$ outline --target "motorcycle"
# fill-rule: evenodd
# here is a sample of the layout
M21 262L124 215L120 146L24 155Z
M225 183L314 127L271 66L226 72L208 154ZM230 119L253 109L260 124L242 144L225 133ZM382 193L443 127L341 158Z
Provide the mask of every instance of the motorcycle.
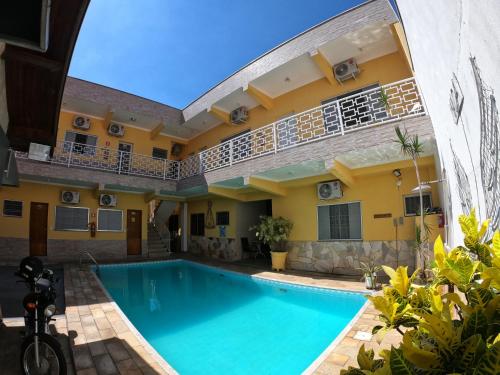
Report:
M30 291L23 299L24 314L26 331L21 347L21 368L24 374L29 375L66 375L66 363L60 343L51 335L49 325L56 311L55 303L56 297L55 285L58 281L51 269L45 269L42 262L37 257L27 257L21 261L19 269L15 274L23 279L19 282L25 282Z

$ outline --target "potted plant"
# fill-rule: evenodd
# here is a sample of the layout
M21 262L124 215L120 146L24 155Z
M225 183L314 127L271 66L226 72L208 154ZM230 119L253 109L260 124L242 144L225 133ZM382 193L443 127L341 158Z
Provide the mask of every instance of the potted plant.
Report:
M381 271L382 267L381 266L376 264L371 260L367 261L369 262L360 262L360 267L358 268L363 274L362 280L364 279L365 280L365 284L367 289L376 289L377 285L377 272Z
M286 243L287 241L293 226L292 222L282 217L274 218L270 216L260 216L260 222L256 225L250 228L250 230L256 230L256 236L265 244L269 245L271 251L272 265L272 269L279 271L285 269L287 254Z

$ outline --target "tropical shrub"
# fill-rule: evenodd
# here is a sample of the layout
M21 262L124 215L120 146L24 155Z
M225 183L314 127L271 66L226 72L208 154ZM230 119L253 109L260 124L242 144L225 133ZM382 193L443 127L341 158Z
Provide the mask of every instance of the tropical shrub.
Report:
M250 230L255 230L258 238L266 244L270 246L272 251L286 251L286 242L289 236L293 226L291 221L282 217L274 218L270 216L260 216L260 222L256 225L250 228Z
M385 286L381 296L367 296L380 313L379 317L384 324L374 328L373 332L379 341L387 331L394 329L401 333L402 341L398 348L392 346L390 350L384 350L380 353L381 359L375 359L373 350L367 350L362 346L357 356L359 368L350 367L340 373L345 375L370 374L475 374L500 374L500 233L496 231L491 240L484 240L488 227L488 220L480 225L473 210L469 216L463 215L458 219L464 236L464 246L459 246L447 253L440 238L436 239L434 247L433 283L420 287L411 284L418 271L409 277L406 267L399 267L395 270L389 267L383 267L390 278L390 286Z

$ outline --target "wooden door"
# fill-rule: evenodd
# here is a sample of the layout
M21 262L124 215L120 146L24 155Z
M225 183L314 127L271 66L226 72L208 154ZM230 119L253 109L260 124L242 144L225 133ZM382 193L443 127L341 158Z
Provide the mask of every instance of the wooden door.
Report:
M47 222L48 212L48 203L31 202L30 209L30 225L29 229L30 233L30 256L47 256L47 232L48 226Z
M141 255L142 251L142 210L127 210L127 255Z

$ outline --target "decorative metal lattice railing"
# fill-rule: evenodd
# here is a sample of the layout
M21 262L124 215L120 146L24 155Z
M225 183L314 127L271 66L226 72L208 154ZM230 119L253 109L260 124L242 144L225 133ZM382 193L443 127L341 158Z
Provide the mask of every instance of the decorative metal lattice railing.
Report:
M372 126L427 114L425 107L414 77L404 80L377 87L331 101L322 105L285 118L237 137L205 150L200 153L180 162L180 179L205 172L233 165L233 164L319 140L344 134Z
M54 164L63 165L69 167L78 167L112 172L120 174L150 177L166 180L179 180L179 162L171 160L151 157L149 156L105 148L73 142L59 141L53 151L53 155L46 161ZM16 153L16 158L26 158L29 156L24 153Z
M404 80L362 91L355 94L332 100L319 106L288 117L246 133L200 152L181 161L176 161L72 142L58 142L48 163L107 171L115 173L150 177L167 180L178 180L210 171L319 140L339 136L362 129L407 118L425 115L426 109L414 78L409 78ZM27 154L16 152L16 158L28 158Z

